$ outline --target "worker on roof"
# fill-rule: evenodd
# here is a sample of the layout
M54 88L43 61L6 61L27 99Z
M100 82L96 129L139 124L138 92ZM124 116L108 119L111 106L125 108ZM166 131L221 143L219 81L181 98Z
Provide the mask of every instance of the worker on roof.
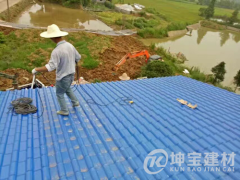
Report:
M65 92L71 100L73 108L79 106L79 102L70 87L74 79L75 69L75 65L81 58L81 56L72 44L69 43L62 39L62 37L68 35L68 33L66 32L61 31L57 25L53 24L54 25L48 26L47 31L40 34L41 37L45 38L49 38L58 45L56 47L52 52L51 57L49 62L45 66L41 67L34 68L32 71L32 74L36 74L38 72L48 72L52 71L56 69L56 94L61 110L56 112L58 113L56 114L65 115L69 115L69 113L66 102L64 96Z

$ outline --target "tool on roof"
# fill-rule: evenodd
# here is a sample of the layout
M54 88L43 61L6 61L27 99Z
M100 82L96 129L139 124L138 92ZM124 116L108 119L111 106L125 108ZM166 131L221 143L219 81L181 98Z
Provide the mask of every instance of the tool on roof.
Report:
M33 105L31 105L32 101L32 100L33 99L29 98L23 97L25 98L20 98L15 100L11 102L12 108L16 114L21 114L25 115L27 114L36 113L37 111L37 107Z
M184 105L187 105L188 102L182 99L177 99L177 101Z
M139 51L131 53L127 53L115 66L112 70L117 71L120 67L122 65L129 59L141 56L145 56L146 58L146 63L153 61L160 60L162 60L163 61L161 56L156 55L150 56L149 52L146 50L142 50L144 51Z
M34 73L33 78L31 88L32 90L33 88L35 83L36 77Z
M181 99L177 99L177 101L184 105L188 105L187 106L193 109L196 109L198 107L197 104L193 105L190 103L189 103L185 100Z
M197 108L197 104L194 105L193 106L190 102L187 106L193 109L196 109Z

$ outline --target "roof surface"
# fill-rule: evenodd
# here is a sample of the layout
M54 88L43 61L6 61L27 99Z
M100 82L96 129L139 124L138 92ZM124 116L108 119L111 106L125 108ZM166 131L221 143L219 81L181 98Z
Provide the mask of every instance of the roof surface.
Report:
M75 92L81 105L73 109L70 102L67 98L70 115L66 117L55 114L59 107L55 95L55 88L48 88L7 92L0 92L0 179L47 179L99 179L103 180L112 179L239 179L240 175L240 96L201 82L181 76L172 77L93 84L78 86ZM228 154L233 152L236 154L234 163L234 172L221 171L204 172L204 153L210 153L215 152L219 154L218 160L220 168L224 168L221 155L224 151ZM168 162L162 171L154 175L147 174L143 167L144 160L151 151L156 149L164 149L168 154ZM179 167L175 164L170 165L172 161L170 157L172 152L177 153L182 152L185 156L184 162L181 167L188 167L189 161L186 156L192 152L202 153L201 161L202 169L198 171L171 171L169 167ZM16 115L9 113L8 107L11 101L20 97L33 97L33 104L38 106L38 114L32 115ZM198 109L192 109L177 102L177 98L183 99L193 104L198 104ZM104 106L89 103L90 96L98 103L108 103L114 101L114 103ZM130 104L119 100L122 96L131 97L134 103ZM155 171L160 168L155 165L148 170ZM232 166L226 163L227 169ZM155 157L160 157L161 153ZM41 117L42 109L44 112ZM114 100L118 98L119 102Z

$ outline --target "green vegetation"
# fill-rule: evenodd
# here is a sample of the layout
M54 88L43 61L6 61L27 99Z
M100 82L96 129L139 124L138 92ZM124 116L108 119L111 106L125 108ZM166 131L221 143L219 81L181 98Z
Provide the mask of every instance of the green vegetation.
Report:
M207 83L213 83L213 79L214 79L212 75L206 75L203 71L202 73L198 67L193 67L189 70L190 76L190 77L196 80L201 81Z
M224 80L224 76L226 72L225 67L225 62L222 62L220 63L214 67L213 66L212 70L214 77L213 84L219 83L223 81Z
M232 23L237 22L239 21L238 16L239 11L237 8L232 14L232 15L229 19L230 24L234 24Z
M96 13L100 20L104 21L106 24L111 25L116 25L118 21L124 19L125 21L129 20L133 21L136 17L131 15L119 13L117 12L98 12L100 13Z
M142 74L142 76L147 76L148 78L161 77L169 76L173 75L173 69L172 71L171 66L166 63L165 63L161 61L154 61L147 64L147 65L143 67Z
M137 34L142 37L145 38L152 38L150 37L158 38L167 37L167 30L164 28L146 28L144 29L138 30Z
M214 16L215 11L214 7L215 9L215 4L216 0L211 0L211 1L208 7L205 12L205 18L208 19Z
M6 38L4 34L2 33L4 32L0 32L0 44L3 44L6 40Z
M91 0L62 0L64 1L56 0L52 0L52 2L58 3L63 5L67 7L71 7L78 8L80 5L85 7L89 5L91 2Z
M226 26L224 25L219 24L215 22L204 20L202 21L201 22L201 26L214 29L219 30L225 30L226 28Z
M167 37L168 30L169 31L178 30L182 30L186 28L187 24L188 23L172 23L168 25L169 26L163 28L149 27L142 29L138 30L137 34L142 37L145 38L158 38Z
M153 8L157 9L155 10L165 16L169 21L174 22L187 22L191 24L198 22L201 18L202 19L198 14L199 8L203 7L207 7L191 3L185 3L172 1L166 0L147 0L149 1L143 0L125 0L125 3L132 3L130 4L137 3L141 4L149 8L155 7ZM229 16L232 14L232 10L219 8L215 8L215 15L225 15Z
M238 86L239 88L240 85L240 69L234 78L234 83L236 86L235 91L235 93Z
M216 7L231 9L240 8L240 3L239 1L225 0L218 0L216 3ZM198 0L198 4L203 5L208 5L210 4L210 0Z
M112 9L110 9L107 7L106 7L104 3L91 3L86 7L85 8L86 10L95 11L95 12L108 11Z
M201 72L199 68L195 67L189 68L187 67L178 60L175 56L170 53L167 52L164 48L160 47L157 48L153 43L150 47L152 51L155 51L155 53L161 56L164 60L164 62L159 61L159 64L166 64L168 70L169 68L171 73L171 74L188 76L189 77L196 80L206 83L210 84L214 84L216 86L220 88L225 89L229 91L234 92L234 90L230 87L224 86L219 82L222 82L218 80L215 84L215 80L216 74L206 74L203 72ZM146 71L146 69L148 65L147 65L142 68L141 76L154 77L161 77L165 75L165 71L160 70L159 74L155 73L155 69L157 69L157 67L151 68ZM239 74L235 76L237 77L235 78L239 78L238 81L240 84L240 71L238 72ZM189 72L189 74L185 74L183 73L184 69L187 69ZM218 79L220 74L221 77L221 73L218 73Z
M99 79L95 79L91 82L94 83L100 83L103 82Z
M220 88L223 89L228 90L226 91L234 92L233 88L227 86L223 86L223 85L219 83L220 84L216 84L215 86Z
M25 69L29 71L35 67L43 66L48 62L52 51L56 45L49 39L44 39L39 36L41 30L19 30L14 32L13 32L8 35L4 35L0 32L0 41L1 39L0 48L0 70L4 70L10 68L18 68ZM98 36L91 34L83 32L76 33L72 33L66 37L66 40L73 44L76 48L82 55L81 65L86 68L92 69L98 66L98 56L101 51L109 46L111 37Z
M213 17L214 15L215 10L215 6L216 0L211 0L211 1L208 6L208 8L200 8L199 11L199 15L206 18L207 19L209 19Z
M115 5L108 1L105 1L104 5L108 8L110 9L114 9L115 7Z
M147 8L144 10L148 13L150 13L156 16L161 18L162 19L166 21L169 21L168 17L163 14L162 14L154 8Z

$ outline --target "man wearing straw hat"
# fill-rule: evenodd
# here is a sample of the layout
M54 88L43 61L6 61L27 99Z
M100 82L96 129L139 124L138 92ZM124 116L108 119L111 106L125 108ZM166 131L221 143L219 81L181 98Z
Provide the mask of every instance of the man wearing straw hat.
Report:
M54 25L48 26L47 31L40 34L41 37L45 38L49 38L58 45L56 47L52 52L51 57L49 61L45 66L41 67L35 68L32 70L32 74L36 74L38 72L48 72L52 71L56 69L56 94L61 110L56 112L58 113L56 114L65 115L69 115L69 113L66 102L64 96L65 92L70 99L71 99L72 105L74 107L79 106L79 102L70 87L74 79L75 69L75 65L81 58L81 56L77 51L73 45L69 43L62 39L62 37L68 35L68 33L66 32L61 31L57 25L53 24Z

